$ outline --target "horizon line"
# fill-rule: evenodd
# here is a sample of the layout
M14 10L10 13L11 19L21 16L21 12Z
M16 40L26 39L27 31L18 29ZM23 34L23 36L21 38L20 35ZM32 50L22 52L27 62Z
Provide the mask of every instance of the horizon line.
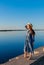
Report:
M6 29L2 30L4 29L0 30L0 32L7 31L26 31L26 29L7 29L9 30ZM44 31L44 29L33 29L36 31Z

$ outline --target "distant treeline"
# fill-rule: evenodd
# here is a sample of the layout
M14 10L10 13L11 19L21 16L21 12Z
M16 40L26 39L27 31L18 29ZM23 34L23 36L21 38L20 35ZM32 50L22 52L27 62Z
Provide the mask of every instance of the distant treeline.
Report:
M4 32L11 31L27 31L24 29L17 29L15 30L0 30L0 32ZM44 29L33 29L36 31L44 31Z
M19 30L0 30L0 32L4 32L5 31L5 32L10 31L25 31L27 30L17 29Z

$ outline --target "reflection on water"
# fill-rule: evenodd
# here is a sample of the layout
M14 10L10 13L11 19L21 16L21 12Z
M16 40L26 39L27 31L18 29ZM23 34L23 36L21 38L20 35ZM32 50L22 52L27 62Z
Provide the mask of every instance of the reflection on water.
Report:
M25 43L26 31L15 31L13 32L0 32L0 63L6 62L7 61L11 58L15 57L23 53L24 43ZM34 46L34 48L37 48L44 45L44 31L36 31L35 41Z

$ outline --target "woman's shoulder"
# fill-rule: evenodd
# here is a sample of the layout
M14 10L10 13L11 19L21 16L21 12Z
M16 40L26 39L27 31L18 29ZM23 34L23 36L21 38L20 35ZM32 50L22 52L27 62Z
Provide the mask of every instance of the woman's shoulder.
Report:
M30 33L29 29L28 31L27 29L26 35L28 36Z

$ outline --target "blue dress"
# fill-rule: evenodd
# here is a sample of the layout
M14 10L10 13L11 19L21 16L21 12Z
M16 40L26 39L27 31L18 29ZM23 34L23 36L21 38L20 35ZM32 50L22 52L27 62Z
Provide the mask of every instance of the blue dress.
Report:
M27 32L26 39L24 47L24 53L26 51L27 52L31 52L32 54L33 50L33 47L34 37L29 30Z

